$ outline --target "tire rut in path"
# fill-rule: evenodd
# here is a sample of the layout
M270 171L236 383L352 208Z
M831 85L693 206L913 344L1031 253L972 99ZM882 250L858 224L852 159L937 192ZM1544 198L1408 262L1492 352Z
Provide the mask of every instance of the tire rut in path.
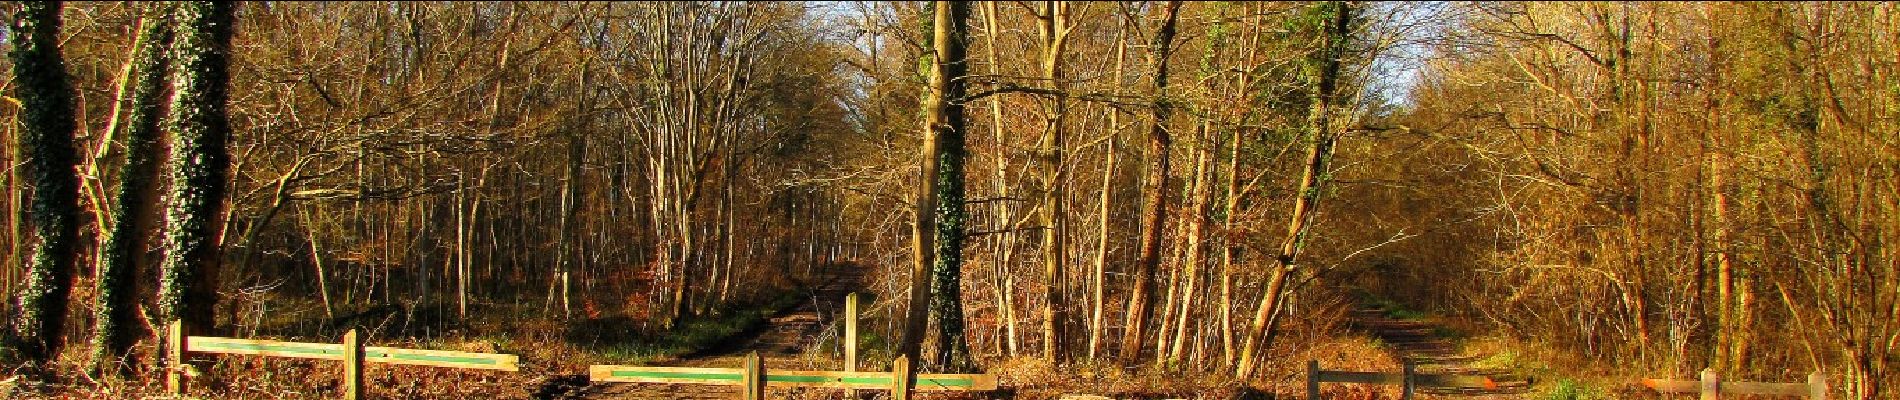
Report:
M764 359L766 369L840 369L839 361L828 352L807 357L808 350L821 344L831 323L842 312L846 295L862 289L866 267L848 264L836 264L819 273L815 281L822 282L808 287L799 303L772 316L761 326L735 336L718 345L681 356L677 359L653 364L653 366L736 368L743 365L743 356L756 352ZM736 386L612 383L596 383L587 385L562 398L581 399L730 399L737 397L738 390ZM779 393L782 389L768 388L769 393Z
M1418 387L1418 393L1436 395L1440 397L1472 397L1486 399L1511 399L1529 391L1532 383L1528 378L1516 376L1512 371L1476 367L1471 364L1480 359L1481 355L1466 353L1453 341L1438 334L1442 327L1430 322L1392 318L1387 310L1376 308L1362 308L1354 311L1351 320L1352 327L1364 331L1385 344L1387 351L1402 360L1414 361L1418 373L1487 376L1497 383L1496 388L1454 388Z

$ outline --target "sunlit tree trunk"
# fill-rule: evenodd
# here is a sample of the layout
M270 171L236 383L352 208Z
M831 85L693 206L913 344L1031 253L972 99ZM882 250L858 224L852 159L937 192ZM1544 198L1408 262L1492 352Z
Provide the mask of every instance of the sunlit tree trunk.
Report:
M1165 227L1166 204L1169 173L1169 152L1172 141L1166 125L1172 111L1172 100L1167 97L1168 58L1175 35L1179 9L1182 5L1180 1L1169 1L1162 9L1162 23L1149 45L1150 49L1149 61L1153 68L1154 93L1149 132L1148 155L1150 164L1144 188L1145 203L1142 219L1142 235L1140 239L1140 254L1135 266L1133 287L1131 291L1120 357L1126 365L1140 361L1147 320L1153 313L1155 274L1159 268L1161 255L1161 241Z
M969 39L967 22L971 13L969 3L964 1L939 1L936 6L935 33L936 56L931 83L940 112L930 139L937 143L935 155L930 162L937 164L932 179L939 181L935 186L935 263L932 280L931 317L937 321L935 366L947 371L966 371L973 367L964 331L964 312L961 291L962 249L966 240L967 218L965 187L965 161L967 157L965 108L963 98L967 92L966 76L968 69L967 46Z
M1065 343L1066 302L1063 296L1066 274L1067 252L1065 158L1067 143L1065 128L1067 105L1066 95L1059 94L1053 98L1047 111L1045 145L1043 149L1045 190L1039 215L1043 226L1043 264L1047 283L1044 293L1043 326L1043 357L1058 365L1062 362ZM1039 26L1043 42L1043 75L1059 93L1067 88L1062 59L1068 36L1072 29L1068 19L1069 5L1060 1L1048 1L1043 7L1044 18Z
M1107 272L1111 247L1111 204L1120 142L1121 110L1109 110L1107 122L1110 130L1108 142L1104 145L1105 151L1103 173L1099 202L1096 258L1092 274L1090 294L1091 309L1089 325L1087 357L1096 361L1105 345L1107 297ZM1113 78L1113 92L1119 95L1124 81L1124 69L1127 50L1127 24L1122 24L1116 33Z
M1237 300L1233 294L1233 279L1236 275L1235 267L1241 248L1237 240L1240 227L1237 221L1241 192L1239 177L1243 132L1250 131L1239 126L1231 127L1227 157L1228 169L1223 182L1225 200L1222 211L1223 218L1220 230L1223 234L1219 277L1218 320L1215 327L1219 332L1221 344L1221 366L1233 366L1237 346L1233 320L1233 309ZM1241 61L1254 64L1262 33L1262 24L1251 24ZM1244 93L1252 93L1247 90L1252 88L1252 74L1246 74L1239 77L1237 86ZM1241 104L1254 104L1251 100Z
M993 263L997 311L1002 322L1001 327L1007 354L1014 355L1019 351L1019 336L1017 332L1017 320L1014 305L1014 277L1009 268L1013 263L1015 252L1015 232L1018 228L1014 215L1017 202L1010 201L997 204L996 220L1004 229L996 234L996 259ZM1006 199L1011 196L1008 174L1011 170L1008 148L1009 141L1005 134L1003 114L1003 96L992 96L990 103L992 135L1000 150L996 158L995 174L992 180L997 197ZM997 22L999 2L983 2L984 13L986 48L990 62L986 63L990 75L1001 75L1000 66L1004 61L998 54L996 39L1001 32Z
M1179 364L1183 359L1185 347L1190 339L1189 322L1193 315L1201 277L1205 251L1206 227L1209 198L1212 151L1209 147L1212 142L1208 126L1211 122L1203 121L1198 129L1197 142L1194 149L1196 162L1193 170L1186 216L1187 232L1186 256L1184 260L1183 286L1179 295L1179 309L1175 314L1173 338L1169 340L1169 346L1164 357L1158 354L1157 359Z

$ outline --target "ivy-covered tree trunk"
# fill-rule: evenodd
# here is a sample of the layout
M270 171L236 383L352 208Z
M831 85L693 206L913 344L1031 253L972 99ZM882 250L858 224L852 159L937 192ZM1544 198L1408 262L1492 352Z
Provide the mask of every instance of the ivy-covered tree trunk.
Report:
M132 63L133 73L127 76L134 82L127 109L123 147L126 155L120 174L122 178L114 198L111 223L99 256L96 284L96 305L93 342L95 367L104 370L113 365L135 365L131 362L119 363L142 332L132 322L137 318L137 272L144 264L143 259L157 199L154 182L158 159L156 143L162 116L162 96L165 92L166 57L171 41L171 31L168 10L161 7L141 21L142 26L135 47Z
M971 365L965 331L960 279L967 218L965 184L965 164L967 158L965 108L962 99L966 94L968 19L971 13L969 3L964 1L939 2L936 7L935 41L938 57L931 79L932 90L940 94L934 99L941 113L932 126L932 138L938 151L934 156L936 189L934 212L936 216L933 276L931 288L931 316L938 321L936 339L937 352L932 365L947 371L966 371Z
M1321 4L1319 9L1325 34L1323 47L1306 59L1306 74L1312 88L1304 138L1308 145L1306 160L1285 234L1267 285L1260 300L1239 357L1236 372L1238 378L1247 379L1258 369L1261 355L1271 349L1279 322L1278 315L1284 304L1287 284L1298 265L1298 255L1322 193L1327 167L1337 135L1331 128L1331 115L1338 99L1338 81L1342 74L1342 61L1352 36L1351 28L1355 11L1354 6L1342 1L1332 1Z
M73 142L76 128L72 90L62 56L58 49L61 3L56 1L31 1L22 3L11 25L11 58L16 89L15 96L20 102L19 127L21 146L25 149L27 182L34 189L28 212L33 227L31 257L24 285L18 296L13 328L20 356L30 362L42 363L53 359L59 353L78 249L78 179L75 172L76 152Z
M231 41L234 3L193 1L178 3L174 12L175 28L171 56L173 89L170 116L174 141L169 155L173 182L167 214L167 240L159 304L163 320L181 320L188 331L206 332L214 322L215 290L221 255L222 204L226 197L230 158L226 146L231 134L227 114L228 55Z
M925 338L934 336L938 351L932 363L935 368L954 370L966 368L969 360L964 330L960 286L961 250L965 241L964 166L966 157L963 97L967 86L960 78L967 73L966 47L968 36L969 3L960 1L937 1L934 6L931 42L934 50L926 55L929 67L929 86L922 104L925 137L922 155L922 180L916 200L913 251L917 261L914 265L903 337L899 343L899 354L917 360ZM937 331L927 335L927 320L932 317L938 320Z

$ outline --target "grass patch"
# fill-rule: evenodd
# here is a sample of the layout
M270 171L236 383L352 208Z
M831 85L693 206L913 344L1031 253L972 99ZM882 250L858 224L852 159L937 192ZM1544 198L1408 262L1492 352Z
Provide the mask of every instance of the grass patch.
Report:
M1606 393L1602 390L1579 383L1575 381L1566 379L1560 381L1548 391L1536 398L1543 400L1589 400L1608 399Z
M1536 373L1547 368L1524 357L1519 352L1506 350L1489 356L1471 363L1472 367L1484 369L1495 369L1513 371L1524 373Z
M1414 310L1399 308L1390 308L1386 310L1387 317L1402 320L1421 320L1426 318L1427 314L1423 312Z

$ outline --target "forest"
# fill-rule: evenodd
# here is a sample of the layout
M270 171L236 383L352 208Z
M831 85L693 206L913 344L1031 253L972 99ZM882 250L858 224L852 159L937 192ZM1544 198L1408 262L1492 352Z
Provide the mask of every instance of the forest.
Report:
M1424 392L1422 398L1569 399L1667 398L1639 379L1824 380L1826 397L1866 400L1900 397L1900 3L1885 2L1244 2L1163 1L527 2L1 2L0 119L0 313L0 398L142 398L166 394L169 375L187 375L198 398L319 399L357 391L330 361L184 353L184 334L519 355L519 372L469 371L401 365L369 367L367 398L734 398L733 389L589 382L589 364L736 368L743 353L764 354L765 369L892 371L900 357L923 373L990 374L1001 389L923 398L1401 399L1399 386L1308 384L1309 360L1327 369L1477 374L1499 383L1474 391ZM771 398L899 398L891 392L770 388Z

